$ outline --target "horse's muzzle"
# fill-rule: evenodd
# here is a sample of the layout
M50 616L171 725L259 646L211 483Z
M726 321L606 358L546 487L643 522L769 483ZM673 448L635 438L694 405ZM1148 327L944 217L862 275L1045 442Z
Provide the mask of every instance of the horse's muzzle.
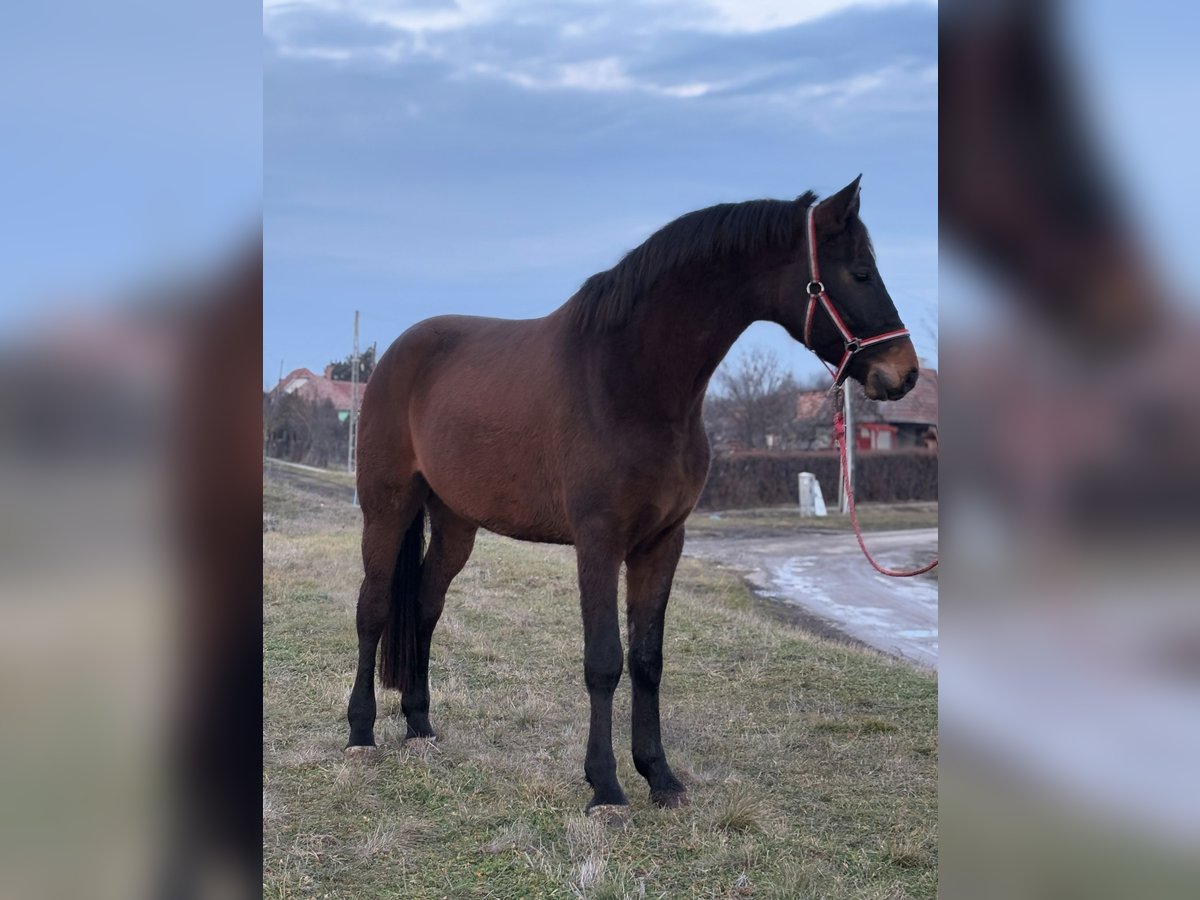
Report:
M871 400L897 400L908 394L916 384L919 376L918 363L915 351L910 341L905 340L884 350L881 354L870 361L862 383L866 394Z

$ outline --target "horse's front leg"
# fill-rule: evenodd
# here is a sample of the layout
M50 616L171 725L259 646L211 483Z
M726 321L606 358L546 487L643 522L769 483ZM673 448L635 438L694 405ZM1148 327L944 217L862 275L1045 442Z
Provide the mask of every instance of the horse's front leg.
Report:
M641 552L627 558L627 592L629 644L629 667L632 684L632 753L636 769L649 783L651 800L661 807L678 807L688 803L686 790L669 767L661 741L659 693L663 663L662 648L665 613L674 575L684 543L684 530L681 526Z
M613 696L621 675L623 661L617 609L617 601L620 555L611 550L611 535L604 535L598 539L581 540L576 544L584 635L584 669L591 709L585 773L594 793L587 809L607 805L625 806L629 803L616 777L616 763L612 747L612 714Z

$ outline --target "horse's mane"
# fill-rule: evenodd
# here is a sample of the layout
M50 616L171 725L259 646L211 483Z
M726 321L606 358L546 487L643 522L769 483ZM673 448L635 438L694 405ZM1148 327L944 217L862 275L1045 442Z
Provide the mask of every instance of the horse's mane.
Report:
M799 243L804 219L799 213L817 200L810 190L793 201L767 199L721 204L685 214L661 228L640 245L629 252L612 268L590 276L568 302L570 314L582 333L598 333L618 328L629 321L640 299L661 276L686 264Z

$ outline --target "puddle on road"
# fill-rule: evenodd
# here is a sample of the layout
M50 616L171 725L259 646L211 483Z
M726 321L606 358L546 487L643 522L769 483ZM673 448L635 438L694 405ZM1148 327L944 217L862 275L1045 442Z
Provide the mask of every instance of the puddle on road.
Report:
M776 619L835 640L873 648L929 669L938 667L938 585L936 579L895 579L876 574L857 556L833 554L814 547L816 554L786 555L785 548L756 546L750 542L739 541L692 548L690 553L719 563L724 567L740 572L755 592L756 605ZM894 565L904 564L899 559L885 561Z

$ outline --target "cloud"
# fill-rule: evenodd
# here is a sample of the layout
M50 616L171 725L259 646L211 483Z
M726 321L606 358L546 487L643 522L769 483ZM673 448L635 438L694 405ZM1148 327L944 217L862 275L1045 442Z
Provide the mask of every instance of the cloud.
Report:
M346 19L406 32L421 33L451 31L487 22L497 16L503 10L505 3L493 0L427 0L416 2L409 0L264 0L264 28L270 36L287 19L308 14Z
M789 91L782 92L775 98L783 101L826 100L834 109L845 109L851 105L858 114L878 111L881 107L893 112L933 111L936 107L936 66L930 67L915 61L903 64L889 65L879 69L825 82L799 84Z
M541 74L510 70L486 63L476 63L469 68L472 74L499 79L529 90L574 90L590 92L609 93L635 91L664 97L691 98L703 96L713 90L715 85L695 81L676 84L657 84L631 77L621 60L614 57L608 57L558 65Z
M578 36L597 23L619 17L632 27L668 30L699 29L715 32L753 33L793 27L852 9L910 5L937 6L937 0L629 0L621 3L567 2L552 0L531 3L526 0L264 0L264 25L269 34L284 19L301 13L332 15L412 33L449 32L497 21L557 21L564 37Z
M935 4L926 0L634 0L609 0L605 3L515 2L511 0L424 0L416 3L391 0L267 0L264 17L266 34L280 59L341 66L396 68L433 65L450 82L490 80L526 91L638 95L673 102L758 96L777 110L785 104L803 103L807 114L822 106L843 117L861 100L863 109L886 110L890 96L897 111L929 110L936 105L936 51L930 14ZM911 56L912 46L923 48L923 55Z
M911 5L937 6L937 0L703 0L709 14L702 27L712 30L734 32L759 32L785 28L807 23L854 8Z

